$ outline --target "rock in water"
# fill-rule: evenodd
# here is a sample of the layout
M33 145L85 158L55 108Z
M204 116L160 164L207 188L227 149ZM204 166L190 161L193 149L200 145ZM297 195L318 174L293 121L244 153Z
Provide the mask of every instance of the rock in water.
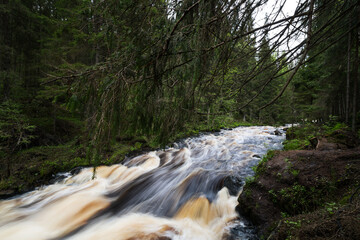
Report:
M224 180L224 187L227 187L230 195L235 196L239 193L241 186L242 188L243 183L240 179L239 177L233 176L226 176Z

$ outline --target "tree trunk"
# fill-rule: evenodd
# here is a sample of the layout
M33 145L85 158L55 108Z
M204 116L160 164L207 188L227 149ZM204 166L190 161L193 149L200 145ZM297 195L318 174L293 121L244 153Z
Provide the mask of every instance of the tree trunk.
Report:
M2 95L2 99L0 99L0 102L5 101L9 98L10 94L11 84L10 74L9 74L11 66L11 57L6 54L6 55L1 52L0 59L0 71L4 72L3 73L3 77L0 80L3 84L0 84L0 94ZM0 32L0 45L6 45L11 46L11 42L12 38L10 26L11 20L8 14L7 14L3 12L1 15L0 20L1 27ZM2 4L7 5L9 1L2 1Z
M5 73L5 75L3 79L4 80L3 85L2 93L3 97L3 101L5 101L9 98L10 88L10 80L7 73Z
M93 22L94 34L98 34L100 30L99 15L97 15L96 10L93 10L93 12L95 12L92 17L93 17ZM100 48L98 40L95 40L95 44L94 48L95 52L95 64L98 64L100 61ZM93 3L92 8L95 9L98 1L97 0L93 0Z
M210 103L208 106L207 119L207 125L210 126Z
M351 32L349 32L348 35L348 41L347 58L347 73L346 90L346 103L345 112L346 118L345 122L348 123L349 123L349 108L350 96L349 98L350 92L350 70L351 52Z
M358 51L359 47L359 38L358 29L356 29L355 40L355 51L354 70L354 91L353 98L352 125L352 131L356 132L356 125L357 107L357 95L358 81L359 81L358 77L359 59Z

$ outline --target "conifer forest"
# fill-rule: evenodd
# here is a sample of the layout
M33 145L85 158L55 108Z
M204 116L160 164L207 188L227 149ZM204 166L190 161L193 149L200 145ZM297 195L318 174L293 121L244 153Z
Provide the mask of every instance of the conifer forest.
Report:
M352 0L1 0L0 5L0 200L0 234L0 239L256 239L360 239L360 161L360 81L359 77L360 1ZM80 176L89 168L89 181L97 181L109 166L120 166L127 169L149 166L143 163L145 159L161 159L158 167L140 173L98 198L91 213L65 230L38 230L43 234L28 237L25 221L33 222L33 216L7 210L8 199L44 186L57 186L59 173L71 172L71 184L78 184ZM228 141L217 143L218 155L211 155L206 144L213 144L221 136L231 138L230 131L239 131L240 135L254 134L252 140L240 140L246 143L254 141L246 150L254 153L248 158L261 160L240 170L223 168L217 180L202 172L220 170L213 165L210 171L204 161L241 161L240 150L233 150ZM104 227L107 238L92 236L92 226L109 214L130 215L128 222L138 222L135 208L145 215L140 220L160 224L156 231L115 234ZM238 205L229 219L243 219L246 223L234 226L229 233L212 220L214 208L225 209L233 194ZM197 214L208 212L206 226L200 237L184 226L180 219L193 217L189 210L198 205L202 207ZM175 165L162 175L168 165L163 163L187 158L187 151L196 172L175 172L186 165ZM262 136L250 131L256 125L265 132L274 128L265 143L255 139ZM180 182L178 188L168 185L157 188L156 178L162 181ZM220 185L229 188L229 200L220 200L222 191ZM212 136L201 149L193 143L206 136ZM25 204L20 209L47 201L44 193L39 200ZM24 230L24 235L10 235L13 225ZM202 150L208 154L197 166L194 162ZM195 188L190 181L194 180L205 189ZM174 200L173 208L161 203ZM263 144L267 150L253 150ZM232 194L233 186L241 184L239 188ZM159 195L146 195L152 189ZM333 229L326 232L322 223ZM246 224L248 231L238 227ZM135 229L149 229L143 225ZM56 199L51 205L59 204ZM261 195L263 200L256 202Z

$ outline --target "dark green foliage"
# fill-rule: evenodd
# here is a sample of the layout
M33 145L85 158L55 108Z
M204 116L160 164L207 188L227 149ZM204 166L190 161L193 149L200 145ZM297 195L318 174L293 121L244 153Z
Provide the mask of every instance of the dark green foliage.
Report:
M89 162L82 155L82 146L78 145L74 145L74 143L69 143L65 145L33 147L29 149L20 151L12 155L10 170L11 175L5 178L6 174L6 168L1 168L0 173L1 178L0 185L0 194L7 191L11 194L30 190L39 185L47 184L53 178L55 173L69 171L74 167L83 166L90 166Z
M304 125L292 127L288 129L286 133L287 137L283 144L284 146L284 150L292 150L311 149L316 147L316 142L315 140L323 131L319 125L313 124L304 124Z
M341 144L348 147L356 147L358 140L356 134L352 133L349 127L345 123L337 122L338 119L331 116L329 121L322 125L314 124L309 123L289 128L287 131L287 139L283 142L284 150L294 150L315 149L316 146L319 139L326 138L330 142Z
M294 183L293 186L286 188L282 189L278 192L272 194L273 200L278 203L282 211L292 216L294 215L311 211L322 205L324 198L328 193L331 189L326 186L320 189L312 188L308 188L297 183Z
M7 101L0 104L0 155L5 155L3 154L9 155L29 145L34 137L33 133L35 126L30 124L26 116L22 112L19 105L11 101Z
M309 51L309 59L299 72L292 83L294 95L293 105L297 119L308 120L316 120L324 122L329 120L329 116L338 116L340 121L345 122L347 112L351 115L357 115L358 111L353 111L352 106L354 102L359 104L359 98L354 90L356 84L359 80L356 76L359 66L355 64L358 57L356 54L356 44L359 40L358 35L358 30L353 24L358 21L359 11L360 7L355 5L357 1L352 0L339 2L332 7L328 7L328 1L317 1L317 6L324 7L324 13L320 15L315 19L314 26L314 31L322 31L326 38ZM350 66L350 84L349 88L350 92L347 92L347 70L348 63ZM332 19L334 19L334 24L332 28L324 28L323 24ZM339 18L334 18L334 16L340 13L346 15ZM348 96L350 105L347 110L346 103ZM350 10L346 10L348 6L352 6ZM350 46L350 52L347 51ZM348 54L352 55L349 58Z
M149 147L156 148L175 140L204 131L217 131L221 128L250 124L280 124L311 119L326 120L330 114L338 116L342 122L344 113L343 103L344 97L345 57L346 39L342 38L321 53L324 46L346 31L342 26L355 26L355 8L333 24L325 35L315 34L330 16L346 12L341 2L321 10L314 20L314 44L308 54L308 61L279 100L267 108L258 110L280 94L295 60L280 51L267 27L255 31L254 14L264 1L202 1L187 0L183 1L143 0L131 1L101 0L35 0L24 1L7 0L0 3L0 115L0 143L2 156L9 156L29 147L54 146L67 144L75 139L82 145L88 162L95 165L122 160L127 152ZM307 138L289 143L286 148L307 148L311 140ZM355 1L349 1L345 6L350 6ZM324 1L316 1L318 7ZM306 17L298 21L306 23ZM354 56L355 44L351 48ZM351 69L354 75L356 66ZM11 164L7 162L9 172Z

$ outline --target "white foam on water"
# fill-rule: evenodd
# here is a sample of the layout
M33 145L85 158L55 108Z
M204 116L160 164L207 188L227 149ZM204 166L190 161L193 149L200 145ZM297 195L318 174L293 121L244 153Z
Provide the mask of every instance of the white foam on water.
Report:
M63 180L9 200L0 201L0 239L54 239L58 238L75 239L155 239L161 237L167 237L171 239L222 239L224 233L229 230L229 223L238 217L235 211L237 196L230 196L227 188L222 186L224 177L230 175L242 178L252 174L251 166L255 165L269 149L281 149L284 137L273 134L276 128L268 126L259 127L240 127L229 130L222 130L217 134L204 134L198 137L188 138L168 149L150 152L128 160L124 165L103 166L96 168L84 168L77 175L66 174Z

